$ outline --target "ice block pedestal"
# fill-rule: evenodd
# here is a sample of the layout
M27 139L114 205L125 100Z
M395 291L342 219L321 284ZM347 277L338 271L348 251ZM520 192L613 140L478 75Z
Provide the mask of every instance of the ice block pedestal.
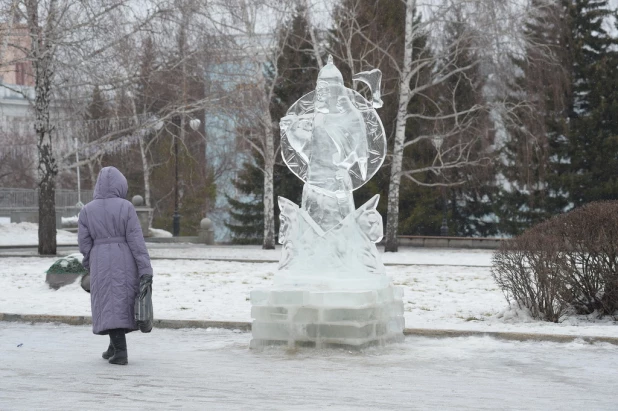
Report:
M356 209L352 192L368 181L380 169L386 154L386 141L383 127L375 108L381 107L380 92L381 73L377 70L355 74L354 80L366 82L373 94L371 103L355 91L344 86L342 76L329 56L328 63L319 71L316 90L305 95L292 105L280 122L282 157L289 169L304 182L301 206L279 196L280 220L279 243L283 245L279 269L271 289L251 291L253 325L251 347L255 348L267 345L307 346L319 348L337 346L360 348L403 340L404 319L401 288L393 286L388 278L375 244L383 237L383 221L377 210L379 199L378 194Z
M402 292L401 288L390 285L377 290L335 291L316 291L293 289L254 290L251 295L253 325L252 330L253 338L251 342L252 348L281 344L290 347L300 346L322 348L335 347L354 348L358 349L393 342L402 341L404 324L403 313Z
M402 288L393 286L385 271L380 256L374 242L383 236L381 220L375 210L378 200L376 196L326 231L321 228L307 211L280 197L281 219L279 239L283 246L280 264L271 289L251 291L251 297L253 325L251 347L256 348L268 345L284 344L290 347L306 346L319 348L341 346L348 348L361 348L403 340L404 321L403 317Z

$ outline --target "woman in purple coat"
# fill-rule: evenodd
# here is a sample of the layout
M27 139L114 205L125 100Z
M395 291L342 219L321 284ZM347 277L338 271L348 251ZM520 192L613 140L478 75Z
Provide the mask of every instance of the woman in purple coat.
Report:
M103 353L103 358L114 364L126 365L128 361L125 333L138 330L134 316L134 305L141 281L151 281L153 272L137 214L132 203L125 199L128 189L127 180L120 171L113 167L105 167L99 173L94 191L94 199L81 210L78 222L78 232L79 248L84 257L82 264L90 273L90 283L93 333L100 335L109 335L110 343L108 350Z

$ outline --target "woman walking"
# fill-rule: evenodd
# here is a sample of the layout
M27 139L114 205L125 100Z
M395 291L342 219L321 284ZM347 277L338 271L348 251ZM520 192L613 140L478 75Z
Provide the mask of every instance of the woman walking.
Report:
M134 305L140 282L151 281L153 272L136 211L132 203L125 199L128 189L127 180L120 171L113 167L105 167L99 173L94 191L94 199L80 211L78 222L78 234L79 248L84 257L82 264L90 273L90 283L93 334L110 336L110 345L102 356L112 364L126 365L128 361L127 347L125 334L138 329L134 316Z

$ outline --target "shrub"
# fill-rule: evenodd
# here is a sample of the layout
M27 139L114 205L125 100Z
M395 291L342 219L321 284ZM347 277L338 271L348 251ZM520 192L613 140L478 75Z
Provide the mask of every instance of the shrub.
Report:
M78 253L59 258L53 263L46 272L48 274L83 274L87 273L81 262L82 258L82 255Z
M589 314L596 312L600 315L613 314L618 308L618 201L591 203L568 213L557 216L528 230L519 237L505 241L493 257L492 276L502 290L506 299L528 309L535 318L557 322L570 313Z
M78 253L57 259L46 272L46 281L52 289L56 290L66 285L72 284L79 277L87 273L87 272L81 263L82 259L82 255Z
M495 253L493 259L492 275L504 294L508 302L515 301L519 306L528 308L533 317L555 322L559 321L567 311L569 307L562 298L566 291L561 275L561 261L557 247L559 241L544 233L535 233L527 232L514 239L502 243L500 250Z

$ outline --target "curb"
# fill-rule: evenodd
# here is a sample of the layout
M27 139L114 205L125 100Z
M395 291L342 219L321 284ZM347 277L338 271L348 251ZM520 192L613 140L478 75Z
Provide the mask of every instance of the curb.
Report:
M176 260L199 261L213 261L230 262L253 263L279 263L281 260L249 259L230 258L218 257L150 257L151 260ZM383 263L384 266L422 266L457 267L479 268L490 267L489 265L469 265L449 264L427 263L388 263Z
M592 336L571 335L551 334L522 333L512 332L496 332L461 330L436 329L404 328L404 335L410 336L438 338L477 337L489 337L497 339L512 341L530 341L549 342L568 343L578 340L582 340L590 344L597 343L608 343L614 345L618 345L618 337Z
M154 328L171 329L194 328L220 328L234 330L251 331L251 322L230 321L190 320L176 320L154 319ZM24 322L33 324L36 323L57 323L71 325L88 325L92 324L92 320L90 316L78 316L22 314L0 313L0 322Z
M213 257L209 258L203 257L158 257L150 257L151 260L165 260L208 261L229 262L252 263L278 263L280 260L248 259ZM491 267L488 265L469 265L448 264L426 263L383 263L384 266L419 266L454 267L480 268ZM26 254L23 255L19 254L6 254L0 253L0 258L59 258L64 256L62 255L48 255Z
M0 250L22 249L38 249L38 245L0 245ZM76 244L63 244L57 245L58 250L59 249L63 247L78 247L78 246L77 242Z
M582 340L588 343L607 343L618 346L618 337L590 336L527 333L474 331L463 330L411 328L404 328L404 336L436 338L481 337L489 337L502 340L515 341L530 341L568 343L578 340ZM154 328L169 329L200 328L218 328L251 332L251 322L239 321L189 320L176 320L154 319ZM45 323L58 323L70 325L91 325L91 317L85 316L41 315L0 313L0 322Z

